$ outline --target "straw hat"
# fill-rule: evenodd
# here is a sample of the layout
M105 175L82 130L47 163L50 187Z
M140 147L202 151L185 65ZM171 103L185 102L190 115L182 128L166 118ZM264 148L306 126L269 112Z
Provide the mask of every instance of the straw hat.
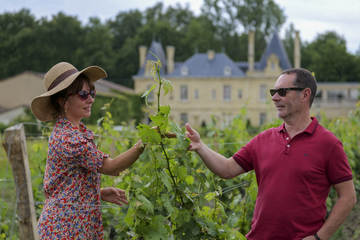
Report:
M94 82L98 80L107 76L106 72L102 68L95 66L91 66L79 71L75 67L69 63L65 62L60 62L51 68L46 74L44 78L44 81L47 92L41 95L34 98L31 103L31 109L34 115L38 120L43 121L50 121L54 119L53 114L56 112L51 102L50 97L60 91L65 89L70 86L79 75L82 74L86 75L90 80Z

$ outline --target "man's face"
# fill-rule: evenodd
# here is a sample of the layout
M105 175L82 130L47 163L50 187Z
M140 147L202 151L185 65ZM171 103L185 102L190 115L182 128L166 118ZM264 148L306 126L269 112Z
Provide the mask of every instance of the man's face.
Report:
M299 91L291 90L286 90L286 95L282 97L277 92L273 97L272 95L272 99L277 110L277 113L278 117L282 118L284 121L291 118L296 117L301 113L301 108L302 108L300 96ZM292 88L297 87L293 85L293 83L296 77L296 74L282 74L278 79L274 85L274 89L285 88Z

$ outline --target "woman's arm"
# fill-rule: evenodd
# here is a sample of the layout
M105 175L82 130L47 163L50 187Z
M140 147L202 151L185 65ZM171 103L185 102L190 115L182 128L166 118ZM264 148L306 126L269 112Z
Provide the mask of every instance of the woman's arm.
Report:
M131 148L125 152L119 155L113 159L106 157L103 159L103 165L101 169L100 168L98 172L108 175L117 176L119 175L119 173L131 166L139 157L144 150L145 147L141 141L139 141Z

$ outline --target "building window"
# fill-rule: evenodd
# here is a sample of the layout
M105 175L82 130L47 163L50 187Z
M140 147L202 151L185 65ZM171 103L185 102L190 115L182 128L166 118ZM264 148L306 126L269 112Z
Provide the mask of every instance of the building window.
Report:
M264 125L266 122L266 113L260 113L260 126Z
M273 62L271 62L271 70L274 71L275 69L275 63Z
M189 71L188 67L184 66L181 68L181 75L184 76L188 76L189 75Z
M188 117L187 113L181 113L180 116L180 121L181 125L186 125L184 124L188 122Z
M151 91L148 96L147 100L150 104L150 102L154 102L154 92ZM148 85L147 88L148 91L152 86L153 85Z
M216 90L214 88L212 91L212 99L216 99Z
M260 89L259 87L260 92L259 95L260 93L259 98L261 100L266 100L266 89L267 89L266 85L260 85Z
M242 90L238 90L238 98L241 99L242 97Z
M194 93L194 98L197 99L199 98L199 90L196 89Z
M225 76L230 76L231 74L231 68L229 66L225 66L223 70L224 77Z
M231 90L230 85L224 85L223 88L223 100L226 101L230 101L231 99Z
M183 101L187 101L188 99L188 87L186 85L182 85L180 88L180 100Z

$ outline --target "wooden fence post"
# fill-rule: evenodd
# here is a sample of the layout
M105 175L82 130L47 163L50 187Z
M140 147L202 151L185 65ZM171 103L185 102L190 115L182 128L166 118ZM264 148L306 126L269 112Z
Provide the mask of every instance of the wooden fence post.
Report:
M37 222L32 189L30 172L27 153L26 140L24 128L22 124L5 129L5 136L3 145L8 155L8 158L12 168L12 171L16 187L17 201L19 225L20 240L38 240Z

